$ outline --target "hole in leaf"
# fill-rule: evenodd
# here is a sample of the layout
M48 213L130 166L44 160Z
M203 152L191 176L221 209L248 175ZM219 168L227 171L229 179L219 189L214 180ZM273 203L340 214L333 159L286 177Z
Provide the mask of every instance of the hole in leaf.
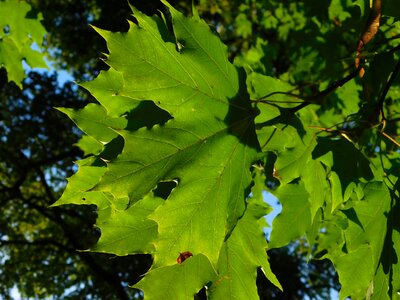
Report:
M299 184L301 179L302 178L298 177L289 182L291 184Z
M115 159L122 151L124 146L124 140L121 135L120 137L118 134L118 136L105 145L103 152L100 155L101 158L108 161Z
M207 300L207 287L205 286L194 296L194 300Z
M276 171L275 165L277 158L277 156L273 153L269 152L265 160L262 164L266 178L266 179L265 183L269 190L275 190L279 187L280 183L279 178L279 173L277 169Z
M322 257L328 253L328 251L324 249L324 250L318 252L313 255L315 259L322 259Z
M186 251L181 253L180 253L177 259L177 263L180 264L184 262L184 261L190 257L194 256L193 255L190 251Z
M355 212L354 208L352 208L345 210L341 210L346 216L347 218L356 224L360 227L360 229L364 230L364 228L362 224L357 215L356 210Z
M179 181L179 179L174 179L170 181L159 182L156 189L153 190L153 194L155 197L159 197L165 200L168 198L174 188L178 185Z
M158 124L162 125L172 118L170 114L164 110L160 108L152 101L143 101L134 109L128 113L126 117L128 121L127 125L125 129L131 131L135 131L143 127L151 128L155 125ZM143 116L147 116L144 119Z
M104 167L108 166L107 165L104 160L101 159L97 157L91 164L91 166Z
M10 31L10 29L9 25L6 25L3 29L3 31L5 35L9 35Z

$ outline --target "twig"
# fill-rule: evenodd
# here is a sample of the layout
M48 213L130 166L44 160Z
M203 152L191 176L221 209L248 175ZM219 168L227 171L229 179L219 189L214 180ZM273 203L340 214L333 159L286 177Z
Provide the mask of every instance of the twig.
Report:
M400 143L395 140L394 138L387 134L383 131L380 132L380 133L387 138L398 147L400 148Z
M378 107L379 107L382 118L382 121L384 125L386 121L386 119L384 113L383 105L388 92L391 86L395 80L400 70L400 60L399 60L396 65L394 70L391 75L384 88L378 102Z
M286 110L290 113L294 114L301 109L311 104L316 104L320 102L320 100L324 98L334 91L338 88L342 86L349 81L356 77L360 69L357 69L342 79L337 81L324 90L312 96L304 98L305 101L298 105L289 109L281 108L281 110ZM260 129L266 126L282 122L282 115L280 115L268 121L262 123L256 124L256 129ZM301 99L301 96L289 93L281 92L274 92L266 96L278 94L284 94L296 97Z

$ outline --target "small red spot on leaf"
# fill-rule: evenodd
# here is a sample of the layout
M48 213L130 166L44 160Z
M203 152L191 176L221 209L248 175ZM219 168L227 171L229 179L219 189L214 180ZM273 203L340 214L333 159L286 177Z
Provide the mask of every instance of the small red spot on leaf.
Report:
M177 259L177 263L180 264L184 262L184 261L190 257L194 256L193 255L191 252L187 251L180 253Z

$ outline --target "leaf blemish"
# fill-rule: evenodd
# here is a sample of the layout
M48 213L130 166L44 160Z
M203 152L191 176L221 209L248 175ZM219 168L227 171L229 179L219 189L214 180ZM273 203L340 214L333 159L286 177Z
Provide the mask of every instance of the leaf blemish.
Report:
M180 180L179 178L176 178L169 181L163 181L158 183L156 189L153 190L153 192L154 196L159 197L165 200L167 200L167 199L172 192L178 185Z
M190 251L187 251L180 253L177 259L177 263L180 264L181 264L187 259L193 256L193 255Z

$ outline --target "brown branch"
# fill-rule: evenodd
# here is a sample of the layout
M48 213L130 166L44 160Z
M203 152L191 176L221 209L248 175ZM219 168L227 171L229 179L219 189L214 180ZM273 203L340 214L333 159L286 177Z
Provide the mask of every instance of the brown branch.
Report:
M360 69L360 58L362 49L372 40L378 31L380 25L381 11L381 0L374 0L372 9L366 27L357 43L357 48L356 52L355 65L358 70L359 68L360 77L363 77L364 73L364 69L361 67Z

